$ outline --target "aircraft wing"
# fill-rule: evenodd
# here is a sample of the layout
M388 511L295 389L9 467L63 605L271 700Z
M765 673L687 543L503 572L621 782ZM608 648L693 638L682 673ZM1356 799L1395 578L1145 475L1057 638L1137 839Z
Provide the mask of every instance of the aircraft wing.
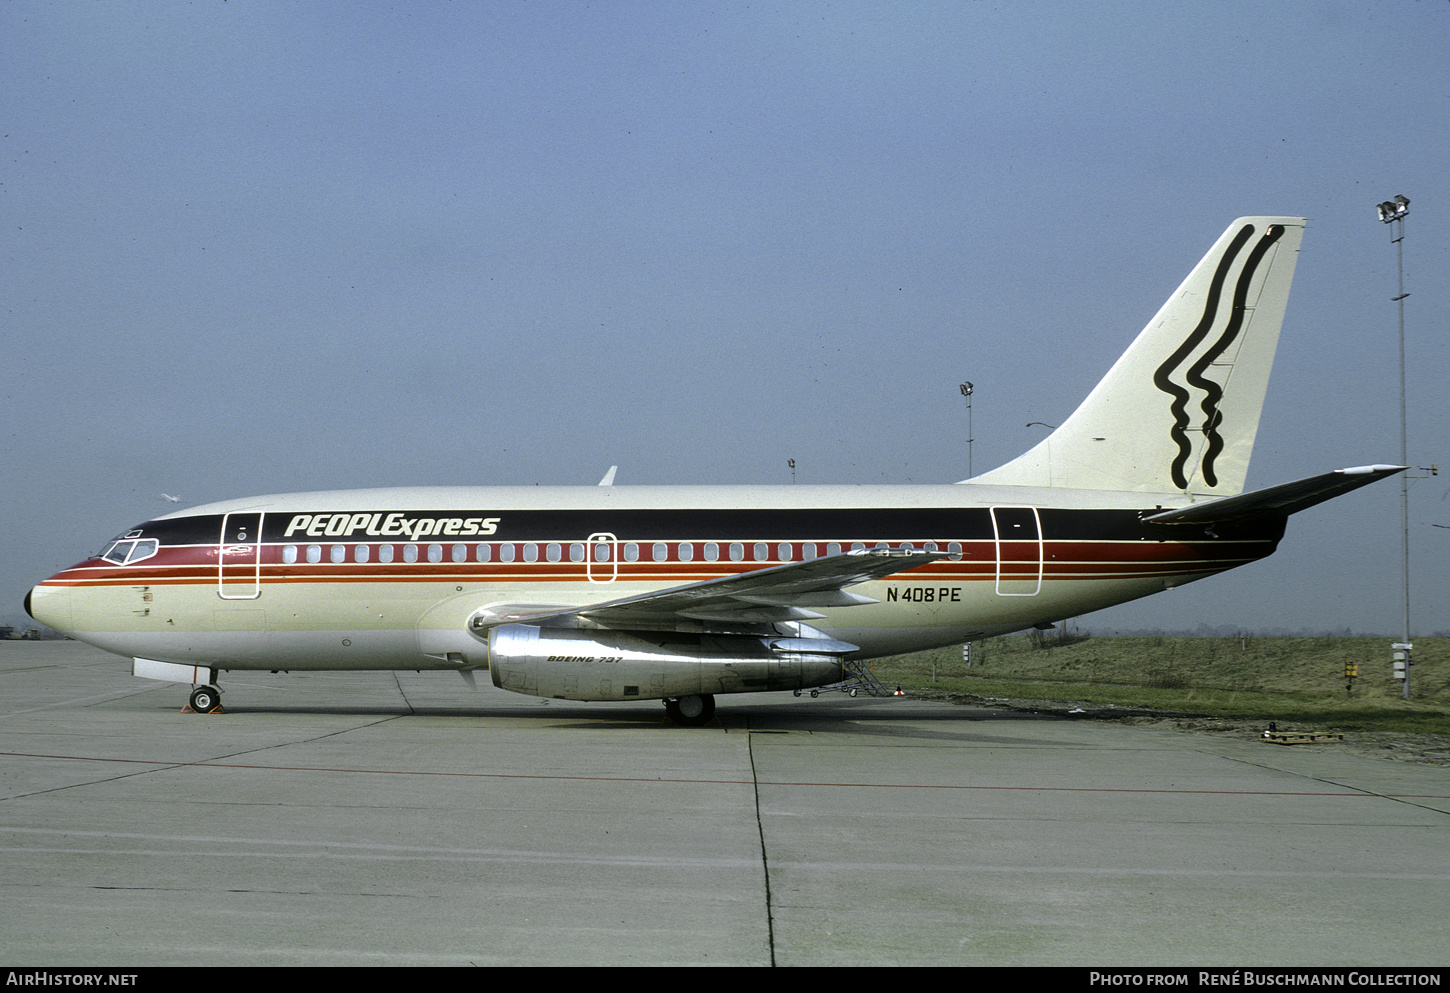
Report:
M1146 516L1142 521L1152 524L1205 524L1235 522L1270 513L1288 516L1393 474L1406 471L1408 467L1387 465L1373 465L1341 469L1238 496L1191 505Z
M815 619L823 616L807 608L848 606L878 602L871 598L849 592L845 587L899 573L947 557L948 553L895 549L867 549L772 567L585 606L562 608L506 608L475 617L474 627L490 627L501 624L543 624L616 629L673 627L682 620L754 624Z

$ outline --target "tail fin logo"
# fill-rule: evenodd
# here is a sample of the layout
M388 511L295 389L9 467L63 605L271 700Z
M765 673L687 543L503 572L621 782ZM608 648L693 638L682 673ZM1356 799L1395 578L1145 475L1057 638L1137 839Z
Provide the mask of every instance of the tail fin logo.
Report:
M1171 465L1171 476L1175 486L1182 490L1188 487L1187 467L1193 448L1188 436L1192 418L1188 412L1191 392L1170 378L1218 326L1218 337L1183 374L1184 383L1202 392L1200 429L1206 438L1201 467L1204 481L1210 486L1217 486L1215 461L1225 446L1219 430L1224 418L1219 406L1223 396L1223 388L1203 374L1236 340L1242 329L1247 308L1247 298L1257 270L1264 257L1284 233L1283 225L1270 225L1249 253L1235 281L1233 295L1226 314L1221 319L1219 315L1225 287L1238 257L1254 235L1254 225L1244 225L1233 238L1214 272L1201 317L1193 330L1155 372L1153 380L1156 387L1173 398L1169 408L1175 420L1168 433L1179 450Z

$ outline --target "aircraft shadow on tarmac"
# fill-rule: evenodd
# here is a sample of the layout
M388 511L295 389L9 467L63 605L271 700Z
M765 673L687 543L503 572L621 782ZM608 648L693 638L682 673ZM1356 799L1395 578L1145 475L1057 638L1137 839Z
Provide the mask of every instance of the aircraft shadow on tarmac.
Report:
M800 732L1018 745L1041 744L1037 738L981 734L964 728L1000 722L1059 721L1060 717L981 708L943 705L911 706L922 701L883 701L881 706L870 707L870 701L800 701L797 706L722 706L713 721L701 728L682 728L668 719L658 701L604 707L567 701L539 701L533 706L511 703L498 706L414 706L394 704L343 704L293 700L284 703L262 704L223 700L224 713L207 715L187 714L188 719L211 720L268 715L301 715L400 718L404 717L462 719L554 725L563 730L640 730L653 727L695 734L712 731L786 734Z

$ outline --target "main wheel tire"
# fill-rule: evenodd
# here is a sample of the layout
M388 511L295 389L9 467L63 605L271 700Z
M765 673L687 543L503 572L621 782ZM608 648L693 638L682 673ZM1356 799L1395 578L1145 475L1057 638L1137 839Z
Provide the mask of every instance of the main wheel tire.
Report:
M715 712L715 702L712 694L700 694L665 700L666 711L670 719L681 726L690 727L703 726L713 719Z
M216 709L220 702L220 693L215 687L207 686L199 686L191 693L190 704L192 710L198 713L209 713Z

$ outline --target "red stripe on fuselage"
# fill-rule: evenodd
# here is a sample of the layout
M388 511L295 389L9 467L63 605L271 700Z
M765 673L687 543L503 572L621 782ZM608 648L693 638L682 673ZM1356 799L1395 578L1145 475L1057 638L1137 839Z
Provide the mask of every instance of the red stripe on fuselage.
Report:
M368 562L282 562L284 543L263 545L259 575L263 583L374 582L583 582L592 573L600 586L612 581L692 583L805 560L801 555L788 560L678 560L679 542L671 541L669 560L604 562L498 561L499 547L511 543L517 552L530 542L489 542L490 562L430 562L378 561L378 549L388 544L396 548L405 543L316 543L321 551L339 544L351 558L360 545L368 549ZM1189 543L1160 541L1047 541L1042 544L1042 573L1045 580L1083 581L1096 579L1161 577L1222 571L1263 557L1272 552L1275 541L1213 541ZM41 586L205 585L218 582L217 545L166 546L137 566L119 566L95 558L51 576ZM895 582L990 581L998 577L997 545L991 541L962 542L961 560L939 560L888 578ZM1035 577L1038 572L1037 542L1002 543L1001 575L1011 577ZM228 583L251 581L252 560L227 563ZM463 544L476 560L478 543L434 543L451 550L452 544ZM619 542L615 545L636 544L641 550L651 549L655 542ZM798 553L803 542L792 542L792 554ZM949 542L931 540L944 550ZM907 543L920 549L927 541ZM697 551L707 542L695 541ZM767 542L775 551L780 543Z

